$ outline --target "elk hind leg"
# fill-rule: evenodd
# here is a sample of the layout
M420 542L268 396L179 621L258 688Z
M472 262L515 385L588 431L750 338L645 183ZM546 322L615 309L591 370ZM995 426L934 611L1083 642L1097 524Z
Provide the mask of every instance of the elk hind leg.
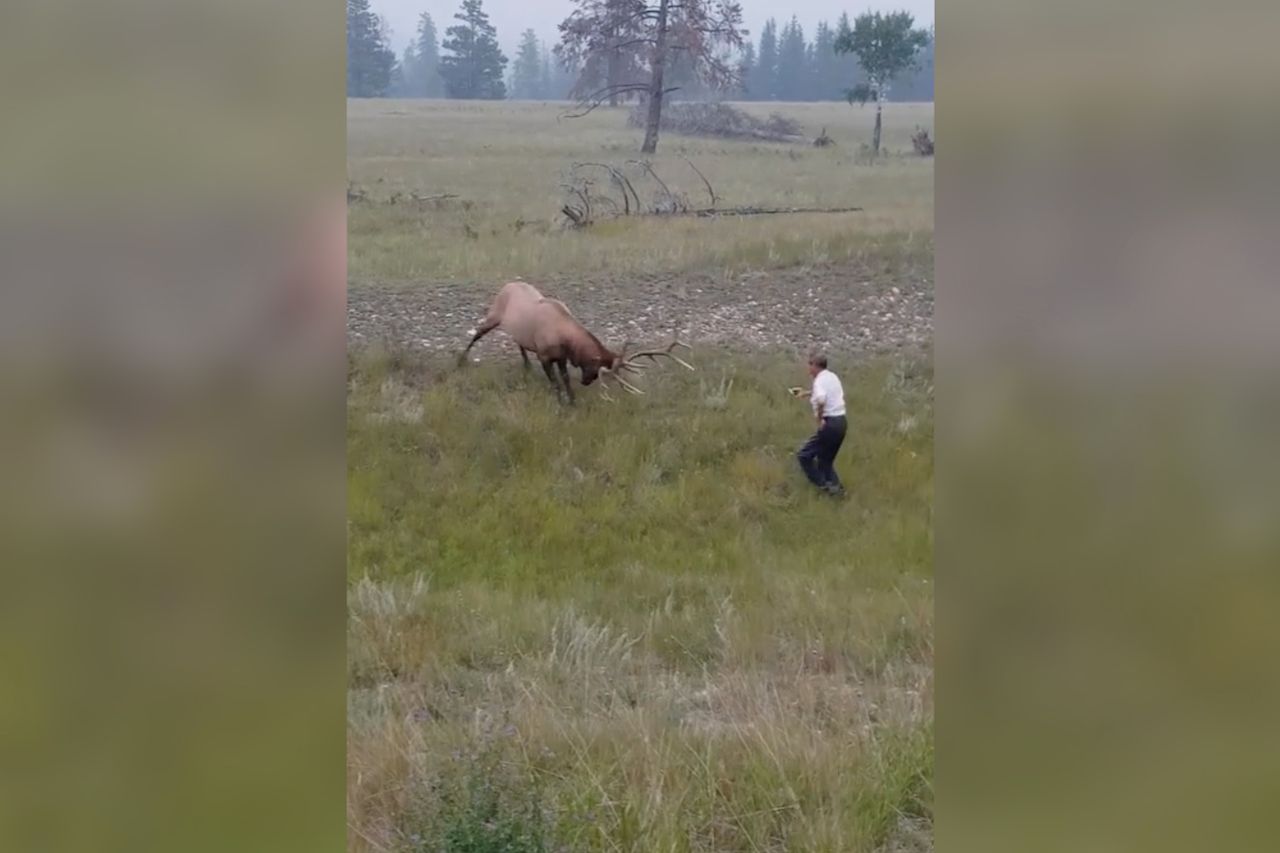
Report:
M477 328L472 338L465 349L458 357L459 364L463 364L471 348L482 338L500 325L499 321L490 317L486 317Z

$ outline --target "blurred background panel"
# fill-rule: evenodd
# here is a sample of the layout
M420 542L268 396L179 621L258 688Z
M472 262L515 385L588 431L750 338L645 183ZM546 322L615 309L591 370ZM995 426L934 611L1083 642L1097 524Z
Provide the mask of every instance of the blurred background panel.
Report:
M340 3L291 0L53 2L14 1L0 9L0 278L0 560L6 580L0 609L0 847L9 850L323 850L344 845L344 657L343 314L345 299L343 15Z
M1280 698L1274 663L1280 556L1280 289L1277 285L1276 134L1276 6L1262 3L1032 3L968 0L938 9L938 474L938 848L945 851L1270 849L1267 816L1280 791L1274 722Z

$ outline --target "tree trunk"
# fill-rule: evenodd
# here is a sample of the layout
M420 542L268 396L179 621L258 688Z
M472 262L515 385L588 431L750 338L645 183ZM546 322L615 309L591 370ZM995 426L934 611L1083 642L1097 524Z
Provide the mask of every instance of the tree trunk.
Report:
M882 127L881 112L883 99L879 92L877 92L877 105L873 135L873 156L878 156L880 151L881 133Z
M619 51L615 46L609 49L606 65L606 84L612 88L620 84L620 73L621 57ZM609 107L617 107L619 103L619 97L617 91L611 91L609 98ZM611 43L617 38L611 30L609 37Z
M653 55L645 138L640 153L651 154L656 152L658 139L664 87L663 80L665 68L669 0L660 0L656 25L656 35Z

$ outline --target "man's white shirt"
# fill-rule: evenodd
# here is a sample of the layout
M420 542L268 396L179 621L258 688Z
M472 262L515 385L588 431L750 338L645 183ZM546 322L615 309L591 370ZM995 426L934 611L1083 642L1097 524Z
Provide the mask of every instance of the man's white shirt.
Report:
M815 414L819 411L820 405L823 417L834 417L846 414L845 402L842 385L838 377L832 371L824 369L814 378L810 398Z

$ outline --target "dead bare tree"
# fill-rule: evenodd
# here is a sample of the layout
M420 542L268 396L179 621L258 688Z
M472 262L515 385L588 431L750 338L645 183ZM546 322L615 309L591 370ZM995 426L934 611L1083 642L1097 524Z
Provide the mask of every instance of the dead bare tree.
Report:
M619 96L639 95L645 99L647 117L641 153L656 153L665 96L677 88L665 86L664 75L675 54L686 53L695 74L711 87L727 88L739 82L739 68L721 48L740 49L747 34L743 27L740 3L728 0L575 0L576 10L560 24L561 42L556 51L563 57L577 59L585 69L592 64L593 57L624 55L638 57L641 61L621 72L630 76L606 81L606 85L588 91L585 85L577 95L578 109L564 117L579 118L606 102L615 102Z
M562 66L578 69L578 74L569 96L576 100L591 100L598 91L610 106L617 106L619 101L641 96L648 88L644 86L633 88L626 85L626 80L644 80L645 59L642 42L637 40L642 34L642 20L635 15L635 0L578 0L576 10L559 25L562 40L553 49Z

